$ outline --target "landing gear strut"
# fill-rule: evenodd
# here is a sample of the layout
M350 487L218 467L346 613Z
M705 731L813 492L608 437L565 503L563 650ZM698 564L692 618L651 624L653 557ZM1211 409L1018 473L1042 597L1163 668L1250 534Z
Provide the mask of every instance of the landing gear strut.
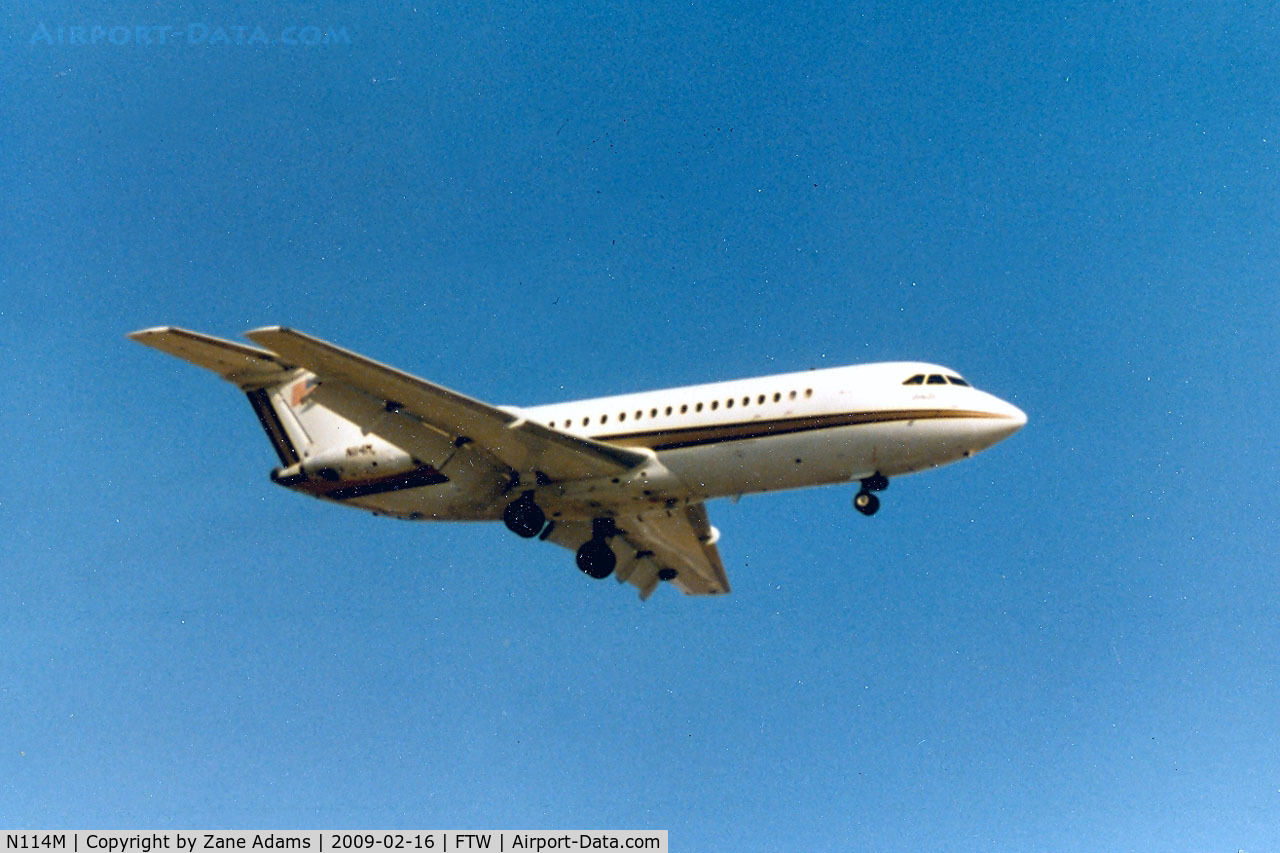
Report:
M888 487L889 481L887 477L878 472L873 475L861 480L861 489L855 496L853 500L853 506L861 513L867 516L874 515L880 507L880 501L872 492L882 491Z
M576 554L576 564L582 572L595 579L607 578L613 571L616 565L616 556L608 544L608 538L618 533L611 518L602 518L593 520L593 537L579 548Z
M544 528L546 521L545 512L535 503L532 491L526 491L517 499L508 505L504 513L504 522L510 530L523 538L532 538L538 535Z

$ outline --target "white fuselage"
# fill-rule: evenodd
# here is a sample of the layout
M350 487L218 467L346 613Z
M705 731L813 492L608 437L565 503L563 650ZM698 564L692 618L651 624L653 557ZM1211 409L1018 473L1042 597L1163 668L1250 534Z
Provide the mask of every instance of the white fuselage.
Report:
M930 469L971 456L1016 432L1027 422L1022 410L994 396L966 385L952 370L926 363L898 362L825 369L530 407L504 407L507 411L566 433L613 444L654 451L653 465L610 482L548 484L537 493L553 517L591 516L626 501L660 503L676 495L688 501L854 481L877 474L895 476ZM358 497L344 502L403 517L446 520L498 518L507 502L501 483L467 480L464 449L441 468L449 483Z
M924 363L885 363L792 373L521 409L523 416L567 432L616 444L653 449L661 462L701 499L844 482L878 472L889 476L929 469L970 456L1012 434L1025 423L1025 415L1013 405L972 387L947 384L906 386L901 383L915 375L955 376L954 371Z

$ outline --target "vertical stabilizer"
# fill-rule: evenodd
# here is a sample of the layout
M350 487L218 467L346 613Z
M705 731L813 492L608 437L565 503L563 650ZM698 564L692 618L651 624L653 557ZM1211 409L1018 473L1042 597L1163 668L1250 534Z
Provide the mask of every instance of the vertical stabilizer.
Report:
M307 460L325 450L357 444L368 439L357 425L312 399L312 393L318 386L316 374L301 369L286 380L271 387L247 392L250 400L285 467Z

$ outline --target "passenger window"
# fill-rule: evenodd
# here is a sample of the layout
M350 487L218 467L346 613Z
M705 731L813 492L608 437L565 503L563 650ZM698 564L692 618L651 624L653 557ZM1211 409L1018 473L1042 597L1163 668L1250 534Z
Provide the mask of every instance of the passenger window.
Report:
M805 390L805 397L807 398L811 398L813 394L813 389L810 388Z
M607 418L608 418L607 414L603 415L602 415L600 420L601 424L607 423Z
M797 397L797 393L795 390L791 390L789 394L789 399L794 401Z
M665 409L665 415L668 416L672 415L673 410L671 406L667 406Z
M773 396L773 402L778 403L776 402L780 402L781 398L781 394L777 392L775 392Z
M934 374L936 375L929 375L927 379L927 384L932 385L946 385L946 380L943 376Z
M917 374L904 381L903 385L919 385L923 384L925 378L923 374Z
M963 379L959 377L955 376L948 376L947 378L951 384L960 386L965 387L969 387L969 383Z
M742 399L742 406L746 407L750 405L750 397L744 396Z
M695 405L695 411L700 413L703 409L703 403L700 402Z
M650 417L655 419L658 415L658 410L657 408L653 408L650 412Z
M711 406L711 408L713 411L718 409L719 403L718 399L717 401L712 401Z

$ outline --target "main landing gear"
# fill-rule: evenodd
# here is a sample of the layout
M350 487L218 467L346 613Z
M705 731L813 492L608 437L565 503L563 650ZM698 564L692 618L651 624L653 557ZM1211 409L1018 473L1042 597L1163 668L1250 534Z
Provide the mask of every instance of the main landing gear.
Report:
M868 516L874 515L880 507L880 501L873 492L882 491L888 487L889 482L888 478L878 472L872 476L861 480L861 490L854 496L853 505L861 514Z
M546 517L544 511L538 506L534 500L532 491L526 491L517 499L508 505L504 513L504 522L510 530L523 538L532 538L538 535L543 529L546 523Z
M617 563L616 555L607 541L618 533L612 518L598 518L592 522L592 537L576 551L576 564L582 572L595 579L607 578L614 570ZM526 491L508 505L503 514L504 523L510 530L523 538L532 538L541 534L545 538L550 531L545 513L535 502L533 491Z
M618 533L611 518L601 518L593 520L593 537L579 548L576 554L576 564L582 572L595 579L607 578L613 571L616 565L616 556L608 544L608 538Z

